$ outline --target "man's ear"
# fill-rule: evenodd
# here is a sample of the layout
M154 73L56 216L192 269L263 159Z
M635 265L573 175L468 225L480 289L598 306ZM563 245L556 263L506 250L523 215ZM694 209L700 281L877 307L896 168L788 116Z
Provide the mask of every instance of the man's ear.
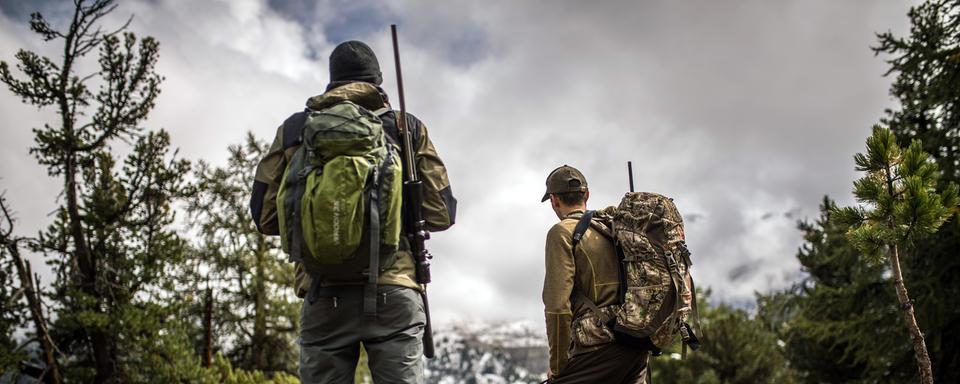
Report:
M554 194L550 194L549 197L551 204L552 207L555 208L559 208L559 198Z
M588 200L590 195L589 193L589 190L586 190L584 196L584 202L585 204Z

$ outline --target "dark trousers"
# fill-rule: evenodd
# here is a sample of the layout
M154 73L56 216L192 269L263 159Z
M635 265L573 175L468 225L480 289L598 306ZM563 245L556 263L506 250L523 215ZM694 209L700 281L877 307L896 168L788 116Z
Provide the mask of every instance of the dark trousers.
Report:
M378 290L377 318L368 317L363 314L361 286L348 286L321 288L314 303L304 300L301 314L300 357L300 379L305 384L321 383L352 384L362 342L368 356L368 364L375 383L401 383L418 384L423 381L422 340L425 318L421 296L416 290L399 286L381 285Z
M594 383L609 383L638 384L645 383L648 351L613 343L595 351L583 353L572 357L562 369L550 382L551 384Z

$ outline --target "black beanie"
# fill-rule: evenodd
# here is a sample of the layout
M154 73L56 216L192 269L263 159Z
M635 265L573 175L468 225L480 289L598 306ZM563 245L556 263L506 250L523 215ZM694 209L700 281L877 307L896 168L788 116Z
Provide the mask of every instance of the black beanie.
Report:
M377 58L372 50L369 46L362 42L353 40L339 44L332 52L329 61L330 83L349 81L362 81L379 85L382 83L382 76Z

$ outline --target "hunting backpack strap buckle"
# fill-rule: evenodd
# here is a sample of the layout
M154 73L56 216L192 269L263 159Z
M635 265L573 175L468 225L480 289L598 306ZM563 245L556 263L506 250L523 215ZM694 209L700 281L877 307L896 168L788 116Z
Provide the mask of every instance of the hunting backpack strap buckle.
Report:
M317 276L311 276L312 280L309 290L307 298L308 304L312 305L316 302L319 297L319 294L321 286L320 278Z
M668 265L671 269L675 269L677 266L677 262L675 257L674 256L673 252L669 251L665 251L664 255L668 263Z
M314 169L315 167L312 165L306 165L297 175L298 178L303 179L307 177ZM313 152L308 150L308 153Z
M692 350L697 350L700 346L701 343L690 325L686 322L682 322L680 327L681 337L684 344L689 346Z

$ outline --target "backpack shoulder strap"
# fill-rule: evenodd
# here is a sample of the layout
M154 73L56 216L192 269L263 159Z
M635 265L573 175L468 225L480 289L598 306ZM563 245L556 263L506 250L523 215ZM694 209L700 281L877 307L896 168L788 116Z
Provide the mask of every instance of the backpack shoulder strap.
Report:
M574 229L572 236L572 255L575 257L576 248L586 231L590 226L595 211L586 211L581 217ZM609 322L610 318L585 294L581 290L577 288L575 283L573 290L577 295L588 307L605 324Z
M380 110L373 112L383 120L386 133L390 140L398 145L401 139L398 125L397 124L397 118L401 115L399 111L387 109L384 113L378 113ZM407 128L410 129L411 135L411 139L414 145L417 146L422 136L421 129L422 122L410 112L405 112L406 117L405 122Z
M576 248L586 231L590 226L591 221L595 211L585 211L576 225L572 234L572 253L575 254Z
M300 145L302 141L302 134L304 125L306 121L309 110L308 108L307 110L295 113L285 120L282 126L283 133L282 134L282 144L284 150L297 145Z

